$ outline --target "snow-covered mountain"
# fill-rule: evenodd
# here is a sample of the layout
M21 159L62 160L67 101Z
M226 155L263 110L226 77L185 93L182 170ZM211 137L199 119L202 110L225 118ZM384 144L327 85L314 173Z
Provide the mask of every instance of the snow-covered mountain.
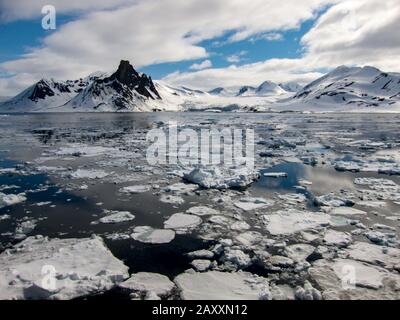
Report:
M400 73L386 73L376 68L367 66L362 68L360 67L349 67L341 66L324 76L306 86L294 96L294 101L324 105L345 105L357 107L388 107L400 101Z
M0 112L32 112L49 111L53 108L63 105L69 101L96 79L103 74L97 73L86 78L82 78L77 80L57 81L53 79L42 79L13 98L7 100L0 105Z
M148 101L162 100L162 99L151 78L145 74L138 73L128 61L122 60L116 72L109 77L97 78L62 107L65 109L72 109L78 111L148 111L149 106Z
M257 87L251 86L240 86L222 87L216 88L208 92L209 94L224 97L256 97L273 96L286 95L290 92L293 92L290 87L284 88L285 84L277 84L271 81L266 81Z
M15 97L0 103L0 112L140 112L163 111L202 111L206 110L219 111L319 111L359 111L369 107L368 111L400 111L400 73L386 73L372 67L340 67L302 88L299 84L293 82L277 84L267 80L257 87L245 86L220 87L208 92L184 87L174 87L162 81L153 81L150 76L137 72L129 62L123 60L115 72L111 74L97 73L78 80L57 81L52 79L42 79Z

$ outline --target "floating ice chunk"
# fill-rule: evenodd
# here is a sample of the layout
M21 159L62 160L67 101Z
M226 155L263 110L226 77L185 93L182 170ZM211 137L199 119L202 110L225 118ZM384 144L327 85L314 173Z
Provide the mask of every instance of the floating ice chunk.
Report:
M17 239L21 240L26 238L28 234L29 234L36 228L37 224L37 220L33 219L31 219L29 220L23 221L19 223L18 224L16 228L14 238Z
M140 226L142 227L137 227L132 231L134 231L131 235L132 238L137 241L145 243L154 244L162 244L171 242L175 237L175 233L173 230L153 229L152 227L146 226Z
M178 196L168 195L163 195L160 197L160 201L164 203L166 203L180 205L184 203L185 203L185 201L182 197Z
M205 273L191 273L187 272L177 276L174 281L177 285L180 291L180 295L183 300L259 300L269 288L268 280L264 278L248 273L242 272L228 273L213 271L209 271Z
M107 211L105 212L110 214L100 219L99 218L99 222L106 224L113 224L118 223L131 221L135 219L135 216L129 212L125 211Z
M83 156L90 157L99 156L105 154L114 154L117 150L113 148L104 147L100 146L90 146L82 144L70 144L69 146L63 147L59 149L56 153L56 155L61 156Z
M164 298L169 296L176 285L167 277L161 274L144 272L140 272L135 274L134 274L127 280L119 284L119 288L144 295L145 295L151 292L158 296Z
M288 177L288 174L285 172L271 172L267 173L263 173L264 177L277 178L284 178Z
M14 174L18 172L16 168L0 168L0 175L9 174Z
M221 225L226 225L230 224L232 220L224 216L220 215L215 215L208 219L208 221L214 224Z
M10 219L10 215L1 215L0 217L0 221L6 220Z
M181 213L177 213L173 215L168 219L168 220L164 222L164 228L167 229L189 229L194 228L200 224L201 224L202 220L200 217L194 215L190 215Z
M329 214L333 215L346 216L362 216L367 215L367 212L350 207L338 207L331 209L329 212Z
M354 203L352 200L343 198L338 196L333 193L328 194L317 197L314 198L314 203L319 206L335 207L348 206L354 205Z
M214 253L212 251L208 250L196 250L198 251L191 252L186 255L190 258L205 259L211 259L214 257Z
M133 186L130 186L124 187L120 189L120 192L125 193L132 194L136 194L145 193L151 190L152 187L149 185L137 185Z
M363 242L356 242L347 249L346 251L352 259L361 261L382 266L386 268L391 269L395 266L399 264L400 258L400 249L394 248L387 248L369 243Z
M172 185L171 185L164 188L164 191L169 192L171 192L177 194L186 194L194 191L198 189L198 187L197 185L181 183L177 183Z
M288 257L296 262L303 262L315 251L315 247L311 245L305 244L295 244L293 245L287 246L285 249L285 253Z
M109 290L129 276L127 267L119 260L114 257L104 244L101 238L96 237L89 239L50 239L37 236L28 238L11 249L0 254L0 299L72 299L98 293ZM54 271L54 277L50 282L54 284L49 287L49 281L44 281Z
M253 246L253 245L258 243L261 242L261 241L263 237L261 234L261 233L254 231L249 231L240 234L235 237L235 240L239 242L241 244L245 246Z
M5 194L0 192L0 208L17 204L24 202L27 200L26 196L24 193L18 194Z
M369 231L365 233L365 236L372 242L379 245L384 246L395 246L396 244L396 233L384 233L377 231Z
M236 207L237 207L245 211L250 211L263 208L274 205L274 201L270 200L267 200L263 198L257 198L247 197L241 199L237 202L234 203Z
M191 264L197 271L202 272L209 270L212 264L211 261L207 260L198 259L191 261Z
M370 201L364 200L366 201L358 201L356 204L359 206L375 208L381 208L386 207L386 203L382 201Z
M200 216L207 216L216 215L220 214L220 212L214 209L204 206L196 206L198 207L193 207L187 210L186 213L195 215Z
M226 169L222 170L219 168L198 168L194 169L188 173L184 173L184 179L192 183L197 184L202 187L208 189L219 189L242 188L248 187L250 185L260 177L259 173L255 171L245 167L238 169Z
M227 261L242 269L247 268L251 263L251 258L247 254L240 250L234 249L230 249L226 250L223 257L223 261Z
M282 210L270 215L266 215L262 216L264 222L266 226L267 231L273 235L286 235L295 233L306 230L329 226L331 222L330 221L330 216L326 214L322 213L317 213L305 211L301 211L293 209L287 210Z
M293 266L294 262L293 260L287 257L276 255L273 256L269 258L269 263L274 266L279 267L287 268Z
M340 247L345 247L349 245L352 241L352 238L350 234L343 232L336 231L331 229L327 230L323 239L326 245L332 245Z
M310 283L311 282L306 281L304 285L304 287L298 287L296 290L295 294L295 298L298 300L303 300L307 301L316 300L322 300L322 296L319 290L315 289Z
M240 231L244 231L250 229L250 225L247 223L243 221L237 221L230 225L231 230Z
M39 202L35 204L35 205L39 207L51 205L52 202L50 201L46 201L48 202Z
M400 276L387 272L385 269L348 259L339 259L332 262L325 260L320 260L315 263L313 267L309 269L310 278L315 282L322 291L323 299L332 300L378 300L397 299L399 298L396 287L400 284Z
M69 177L77 179L101 179L106 177L110 175L112 173L109 173L103 170L87 169L78 169L78 170L69 174Z

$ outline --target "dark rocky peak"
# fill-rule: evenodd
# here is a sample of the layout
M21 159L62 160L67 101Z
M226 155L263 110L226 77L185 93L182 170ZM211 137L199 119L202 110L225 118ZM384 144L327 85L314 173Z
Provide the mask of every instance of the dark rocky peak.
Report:
M130 90L134 90L141 95L147 98L154 99L162 99L158 92L151 78L145 74L139 74L128 61L122 60L116 72L109 77L101 81L106 83L110 82L114 82L111 85L117 92L123 91L120 84L127 86Z

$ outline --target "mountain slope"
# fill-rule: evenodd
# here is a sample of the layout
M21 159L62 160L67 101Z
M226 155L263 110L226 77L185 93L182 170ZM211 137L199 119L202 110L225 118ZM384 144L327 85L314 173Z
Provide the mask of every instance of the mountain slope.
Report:
M96 79L76 96L63 106L63 109L70 109L83 112L84 111L150 111L157 108L155 103L151 103L151 101L161 101L162 99L151 78L144 74L139 74L128 61L122 60L116 72L108 77ZM151 107L153 104L154 108Z
M400 101L400 74L396 73L385 73L376 68L367 66L362 68L358 67L348 67L342 66L311 83L305 87L295 95L294 99L301 102L310 103L342 105L346 105L358 107L384 107L390 106Z
M77 80L57 81L53 79L42 79L13 98L10 99L1 104L1 112L30 112L49 111L53 108L64 104L79 93L93 81L98 78L99 75L93 75L86 78Z

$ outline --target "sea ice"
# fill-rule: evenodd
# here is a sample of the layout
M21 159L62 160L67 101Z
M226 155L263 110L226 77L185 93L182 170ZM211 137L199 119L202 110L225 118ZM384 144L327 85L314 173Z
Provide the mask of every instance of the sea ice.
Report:
M69 174L69 177L77 179L101 179L106 177L110 175L112 173L105 172L104 170L86 169L79 169Z
M209 271L204 273L188 272L178 275L174 281L180 291L180 295L183 300L259 300L269 288L268 279L244 272L238 272L230 273L214 271Z
M249 169L244 167L239 169L226 169L222 170L219 168L196 168L189 172L184 174L184 179L192 183L197 184L202 187L208 189L222 189L239 188L243 188L247 187L257 180L260 176L258 172Z
M135 274L134 274L127 280L123 282L118 285L122 289L141 294L142 295L146 295L151 292L160 297L164 298L169 296L176 285L167 277L161 274L144 272L140 272Z
M0 299L72 299L102 292L109 290L129 276L128 269L120 260L116 259L104 244L101 238L95 237L88 239L50 239L39 236L28 238L0 255Z
M5 194L0 192L0 208L2 208L8 206L14 205L19 203L24 202L27 200L26 196L24 193L18 194Z
M195 215L200 216L207 216L216 215L220 214L220 212L212 208L211 208L204 206L196 206L198 207L193 207L187 210L186 213Z
M125 211L106 211L109 215L106 216L99 219L99 222L106 224L113 224L118 223L131 221L135 219L135 216L129 212Z
M330 224L330 216L326 214L322 213L317 213L305 211L301 211L293 209L284 210L278 211L270 215L263 215L262 217L264 222L266 226L267 231L273 235L287 235L295 233L306 230L329 226Z
M182 229L190 229L195 227L201 224L202 220L200 217L193 215L185 214L181 213L177 213L173 215L168 219L168 220L164 222L164 228L167 229L173 229L177 230Z
M137 185L133 186L130 186L124 187L120 189L120 192L124 193L133 194L137 194L144 193L150 191L152 187L149 185Z
M362 216L367 215L367 212L357 209L350 207L335 207L329 211L329 214L333 215L346 216Z
M263 198L259 198L245 197L247 198L243 198L233 204L237 207L245 211L250 211L263 208L274 205L274 201L270 200L267 200Z
M171 242L175 237L175 233L173 230L153 229L152 227L146 226L142 226L140 227L136 227L133 231L132 235L131 236L134 240L145 243L154 244L162 244Z

